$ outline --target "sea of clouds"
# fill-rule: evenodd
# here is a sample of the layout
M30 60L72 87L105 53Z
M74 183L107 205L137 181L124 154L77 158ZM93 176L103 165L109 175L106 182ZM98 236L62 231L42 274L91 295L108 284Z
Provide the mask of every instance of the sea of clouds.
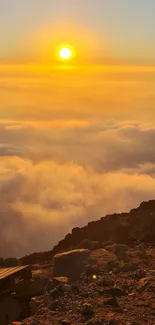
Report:
M141 201L155 198L155 124L152 119L155 102L155 92L153 86L152 76L148 75L141 80L135 76L132 81L131 75L121 78L117 76L111 77L106 81L102 73L99 78L95 75L94 79L88 75L83 78L76 74L71 85L72 77L64 83L59 83L58 79L46 79L13 77L4 76L0 80L0 256L6 257L11 256L20 257L32 252L49 250L75 226L82 226L109 213L128 211L139 205Z

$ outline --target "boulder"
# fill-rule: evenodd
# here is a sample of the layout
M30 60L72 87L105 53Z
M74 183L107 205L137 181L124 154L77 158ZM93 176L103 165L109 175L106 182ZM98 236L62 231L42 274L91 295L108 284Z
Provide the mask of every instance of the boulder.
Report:
M90 251L86 249L76 249L78 250L73 250L58 254L55 255L53 259L53 276L56 277L69 277L67 278L71 281L77 280L84 271L85 267L86 263L87 264L89 256L90 256Z

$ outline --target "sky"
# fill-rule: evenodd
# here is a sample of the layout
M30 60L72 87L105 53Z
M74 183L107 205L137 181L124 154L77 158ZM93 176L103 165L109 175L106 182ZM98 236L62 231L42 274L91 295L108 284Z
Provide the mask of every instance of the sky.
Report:
M73 27L73 39L82 38L85 32L85 41L80 45L87 48L88 38L93 38L93 44L88 50L87 56L115 58L150 61L154 60L155 52L155 23L154 18L155 4L154 0L108 0L110 1L102 0L78 0L59 0L55 1L47 0L43 1L39 0L29 0L25 1L15 0L2 0L0 3L0 58L2 62L16 58L19 54L22 55L22 61L25 62L32 56L32 52L36 50L36 38L40 47L46 46L42 37L42 32L48 36L46 40L47 44L52 43L53 35L57 35L59 29L64 25L68 24L68 28L71 30L73 25L77 25L75 29ZM98 41L95 45L94 42L95 37ZM66 41L68 35L66 34Z
M30 253L49 250L61 240L73 227L82 226L107 214L126 212L143 202L155 198L155 67L154 62L155 40L155 23L153 17L155 6L154 0L117 1L66 0L49 1L29 0L25 1L13 0L0 0L0 7L0 199L0 257L20 257ZM79 61L65 65L54 60L55 48L65 41L75 47Z

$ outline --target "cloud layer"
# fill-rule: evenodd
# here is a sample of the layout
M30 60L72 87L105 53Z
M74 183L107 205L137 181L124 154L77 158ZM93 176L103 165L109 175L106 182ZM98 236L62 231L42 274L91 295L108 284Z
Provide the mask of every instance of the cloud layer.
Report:
M104 124L100 123L61 129L48 127L43 128L37 127L23 127L16 124L9 125L5 124L1 125L1 139L5 139L0 148L0 194L1 200L0 205L1 225L0 229L1 247L1 254L5 256L13 255L20 256L35 251L48 250L69 231L75 226L81 226L108 213L126 211L137 205L143 200L154 198L155 188L155 154L154 150L155 130L152 125L125 122Z
M136 68L121 70L115 68L115 71L98 70L61 72L37 71L28 67L23 74L23 68L1 68L0 88L0 256L22 256L31 252L49 250L75 226L81 226L92 220L97 219L109 213L127 211L136 206L143 200L155 199L155 152L154 148L155 134L154 114L155 95L154 86L155 82L154 73L149 70Z

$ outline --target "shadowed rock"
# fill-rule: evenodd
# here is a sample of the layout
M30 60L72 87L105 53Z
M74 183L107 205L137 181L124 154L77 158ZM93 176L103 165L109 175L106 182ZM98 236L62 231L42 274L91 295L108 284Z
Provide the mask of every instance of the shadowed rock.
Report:
M86 249L80 249L78 250L74 250L58 254L54 256L53 261L53 276L58 277L64 276L69 278L68 279L71 281L75 280L79 278L81 273L84 272L85 266L87 263L88 259L90 255L90 251Z

